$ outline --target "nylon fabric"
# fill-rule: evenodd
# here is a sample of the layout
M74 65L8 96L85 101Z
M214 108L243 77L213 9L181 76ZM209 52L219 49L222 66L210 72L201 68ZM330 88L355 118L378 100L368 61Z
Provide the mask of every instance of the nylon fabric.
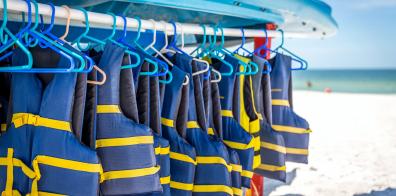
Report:
M125 195L152 194L161 193L162 189L160 184L158 170L155 159L154 150L152 143L153 137L148 127L142 124L138 124L124 115L123 111L125 106L121 104L120 92L123 84L120 84L121 66L123 62L124 54L124 49L108 41L105 46L99 61L98 66L106 73L107 77L106 83L98 87L97 130L97 144L101 141L110 141L114 139L123 141L127 141L120 143L116 142L111 145L106 145L96 148L102 164L104 173L103 183L101 183L100 192L104 195ZM150 138L148 142L144 142L137 144L130 141L139 140L135 138ZM151 186L142 186L149 184Z
M254 153L253 168L254 169L259 165L261 161L260 148L260 133L259 135L260 127L260 122L259 118L254 99L255 93L253 90L253 83L252 78L254 76L241 74L237 77L239 85L239 116L240 121L239 122L242 127L253 136ZM235 56L245 63L249 63L252 59L238 55ZM263 73L259 71L255 76L256 78ZM239 68L240 72L244 70L244 66L240 66ZM258 80L255 80L255 84L259 82Z
M160 167L159 176L161 180L170 176L170 162L169 153L162 152L161 148L162 149L169 148L169 141L162 137L161 122L161 106L159 80L158 76L139 76L138 81L138 87L137 91L139 96L137 98L138 110L140 123L144 124L150 127L153 133L154 139L154 148L159 149L160 152L156 154L156 162ZM162 188L163 190L162 195L170 195L170 187L169 183L163 183ZM150 64L143 64L140 71L146 71L153 70L154 66Z
M190 81L188 85L190 91L188 97L189 106L188 109L188 122L198 122L191 126L187 126L186 136L188 142L194 146L197 154L197 163L194 182L193 193L195 195L232 195L231 180L231 171L229 165L229 157L227 149L221 141L213 138L207 134L206 123L206 119L200 120L201 118L205 118L205 112L202 91L203 78L199 75L193 77L191 73L198 71L200 67L204 67L197 62L193 62L190 56L180 54L176 54L176 65L188 74L190 78Z
M222 113L222 122L224 143L238 154L241 166L242 164L241 181L242 187L250 188L250 183L252 175L254 151L253 147L253 137L241 127L237 120L233 114L233 104L238 98L234 96L234 91L235 85L238 85L237 81L237 77L235 71L231 76L223 77L219 84ZM226 72L229 68L221 62L216 62L212 65L219 71L222 72ZM225 60L234 66L234 70L237 70L239 66L238 61L232 58L226 57Z
M0 191L4 191L7 183L8 188L7 193L26 195L26 194L37 195L43 193L49 193L67 195L98 195L101 168L96 152L80 143L79 139L73 134L82 130L73 130L73 121L76 117L82 118L84 114L72 114L78 111L73 109L73 104L78 103L75 96L75 89L81 85L77 79L77 73L61 74L50 74L12 73L10 112L14 114L23 113L29 116L39 116L43 119L53 119L49 121L45 121L47 126L41 126L40 121L19 126L11 124L7 132L0 137L0 158L9 157L9 161L6 167L0 164ZM35 60L33 67L63 67L67 65L67 59L58 57L54 54L50 56L46 53L42 56L32 52ZM24 58L19 58L24 55L20 49L15 49L13 56L13 65L21 65L26 63ZM68 131L61 131L52 127L60 128L56 124L68 125ZM59 179L62 179L62 186L58 185ZM11 158L10 153L9 148L13 151ZM79 167L82 163L83 167ZM56 122L54 126L51 125Z
M291 107L279 104L273 104L272 107L273 117L272 122L273 120L272 128L283 136L287 150L286 157L286 161L289 161L301 163L308 163L308 155L309 135L310 131L308 122L304 119L296 114ZM271 60L273 67L271 74L271 87L274 89L282 89L279 91L272 91L272 100L288 100L289 104L291 105L289 98L291 98L290 93L292 87L290 86L291 74L291 57L282 54L278 54Z
M261 164L253 171L256 173L268 178L279 180L285 182L286 180L285 162L286 150L283 137L281 134L272 129L271 125L272 119L271 92L270 75L266 74L259 74L252 77L254 86L255 94L255 101L256 107L258 112L262 118L261 123L260 138L260 142ZM265 60L257 56L253 56L253 61L259 65L259 72L262 73L263 69L266 69L265 64Z
M184 86L182 86L186 73L181 70L176 66L174 66L171 71L174 79L168 84L165 85L163 107L161 112L162 134L169 142L170 146L170 192L172 196L183 196L192 195L195 174L196 160L196 153L194 147L188 143L176 129L176 121L178 121L178 114L182 99L182 93ZM187 101L184 105L188 105Z

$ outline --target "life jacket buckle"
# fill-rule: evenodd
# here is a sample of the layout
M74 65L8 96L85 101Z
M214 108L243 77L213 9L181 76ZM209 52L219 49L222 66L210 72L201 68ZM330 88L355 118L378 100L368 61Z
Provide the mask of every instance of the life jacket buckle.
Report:
M29 114L28 117L27 122L29 123L26 123L34 126L38 126L39 124L39 120L40 116L38 115Z

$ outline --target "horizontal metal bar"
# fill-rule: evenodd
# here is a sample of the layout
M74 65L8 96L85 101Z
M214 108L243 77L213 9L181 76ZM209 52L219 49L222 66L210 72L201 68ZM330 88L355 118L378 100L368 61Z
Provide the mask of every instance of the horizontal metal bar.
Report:
M113 17L107 14L92 12L88 12L89 23L93 26L103 28L112 28L113 22ZM171 23L165 23L165 25L159 21L155 21L155 24L149 20L141 20L141 27L143 30L154 29L154 24L158 31L167 31L169 35L172 35L174 30ZM199 25L196 24L178 23L177 28L177 33L180 34L182 30L186 34L190 34L203 35L204 33L203 28ZM7 4L7 12L27 12L28 8L27 3L21 0L9 0ZM325 36L318 32L284 32L284 38L322 38ZM81 26L85 25L85 20L83 12L77 9L70 9L71 19L74 22L70 25ZM51 17L52 11L51 6L39 3L38 6L38 12L45 17ZM244 29L245 37L265 37L264 31L255 29ZM240 29L232 28L223 28L224 36L237 37L242 37L242 33ZM66 9L59 6L55 6L55 18L64 20L68 18L68 13ZM137 20L133 18L127 18L127 27L136 29L138 26ZM268 37L280 37L281 33L277 31L268 30ZM116 24L118 28L123 27L123 18L117 15ZM206 25L206 35L214 35L214 31L212 27ZM3 10L4 6L2 0L0 3L0 9ZM36 12L32 2L32 13ZM221 35L221 31L217 31L216 34Z

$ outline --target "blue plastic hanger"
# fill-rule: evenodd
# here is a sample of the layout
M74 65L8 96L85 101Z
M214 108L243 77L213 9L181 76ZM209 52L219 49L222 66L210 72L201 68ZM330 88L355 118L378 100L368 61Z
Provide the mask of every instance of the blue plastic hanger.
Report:
M70 50L57 42L52 40L36 30L38 26L39 22L39 16L38 5L36 1L32 1L34 5L35 9L35 23L32 28L30 28L28 32L29 36L27 36L29 41L28 42L30 46L34 46L41 42L54 51L60 55L68 59L70 63L69 68L33 68L28 70L24 70L20 72L39 73L67 73L72 71L81 72L86 67L86 63L82 56L81 56L75 52ZM75 66L74 59L78 60L81 66L77 69L74 69ZM32 13L30 8L28 15L28 21L32 22L31 21L31 17ZM30 7L30 0L27 1Z
M233 52L240 55L239 50L243 50L243 52L247 52L248 56L252 57L254 55L254 51L250 51L244 47L246 40L244 30L245 29L241 28L242 38L241 45ZM264 63L266 66L267 67L262 73L266 74L270 73L272 65L264 58ZM258 73L258 66L257 64L253 62L254 67L256 67ZM264 44L265 46L266 44L268 39L266 33L266 40ZM255 73L251 73L254 74L256 74ZM244 55L243 53L242 56Z
M19 34L15 35L9 30L6 26L8 20L7 5L7 0L3 0L3 22L1 26L1 33L2 41L1 39L2 45L0 49L0 53L1 53L11 48L16 44L23 52L27 57L28 61L26 65L12 66L6 66L0 67L0 72L8 72L18 70L24 70L29 69L32 67L33 63L33 59L32 55L28 49L23 45L19 39L20 39L20 35L24 33L29 27L29 26L22 29L22 33L20 30ZM0 57L0 61L8 57L13 53L11 51ZM31 9L29 3L28 9Z
M119 39L120 43L121 44L129 49L136 51L137 51L143 56L145 61L155 66L153 71L143 72L139 72L139 75L153 75L157 73L158 71L158 61L152 59L153 57L147 53L145 51L138 43L139 37L140 39L141 27L141 22L140 18L136 17L134 18L137 20L138 24L137 35L133 41L133 45L131 45L125 40L126 36L126 33L127 21L125 17L123 17L124 23L124 29L123 34L124 39ZM124 69L124 67L121 67L121 69Z

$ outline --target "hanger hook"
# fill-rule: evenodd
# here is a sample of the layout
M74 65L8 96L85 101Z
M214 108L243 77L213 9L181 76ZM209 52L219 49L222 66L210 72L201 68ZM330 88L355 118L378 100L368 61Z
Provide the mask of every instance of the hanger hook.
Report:
M8 39L8 35L6 34L4 34L4 28L6 27L8 20L7 4L7 0L3 0L3 20L2 24L0 28L0 39L2 44L5 44L6 43Z
M113 19L112 32L105 40L108 40L113 38L116 32L117 23L117 19L116 15L110 12L106 13L111 16L112 16Z
M284 42L284 31L282 29L278 29L278 30L281 34L281 41L280 45L274 50L278 50L279 48L283 48Z
M55 8L56 9L53 3L49 2L51 3L47 3L50 5L51 9L51 18L49 27L45 30L44 31L44 26L43 17L44 16L40 15L43 26L43 30L42 33L45 34L49 33L53 28L54 26L55 12L56 12Z
M140 38L141 32L141 21L140 17L136 17L138 16L134 17L135 19L138 23L137 35L136 36L134 42L137 43Z
M67 36L69 32L71 18L71 14L70 9L67 5L63 5L60 7L64 7L62 8L66 9L66 11L68 14L65 28L65 32L64 33L59 39L63 41L67 41L65 39Z
M173 38L171 44L170 42L170 46L175 46L176 45L177 29L175 22L172 20L169 22L172 24L173 28Z
M165 44L161 50L159 51L161 51L167 48L168 44L168 41L167 36L168 38L167 29L167 25L165 21L161 21L161 23L164 27L164 38Z
M152 19L148 20L152 23L153 27L153 35L152 42L144 49L147 50L155 45L156 41L156 37L157 31L156 22Z
M126 29L127 25L127 20L125 16L123 15L119 16L122 17L124 23L123 28L123 35L116 41L120 42L124 41L125 37L126 39L127 33L127 27Z

